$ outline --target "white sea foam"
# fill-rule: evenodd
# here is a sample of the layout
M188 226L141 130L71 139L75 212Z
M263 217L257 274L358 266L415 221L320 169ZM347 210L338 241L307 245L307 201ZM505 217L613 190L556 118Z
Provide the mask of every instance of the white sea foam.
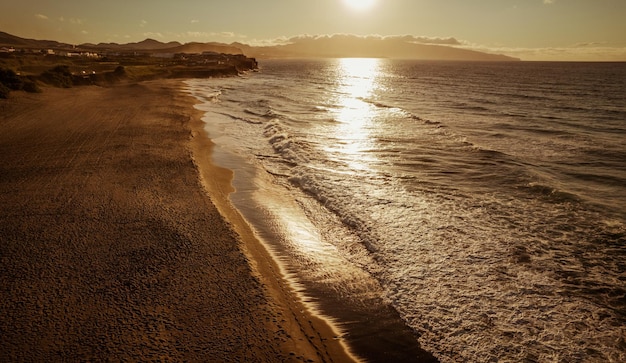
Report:
M443 362L467 361L556 362L626 362L625 299L626 190L625 153L626 109L604 96L601 111L596 101L570 93L567 85L624 94L623 87L607 78L595 84L577 84L575 75L583 71L601 78L603 70L575 65L568 71L548 65L464 65L381 62L371 82L360 83L354 97L345 88L367 77L342 75L333 61L303 62L269 62L265 71L248 79L207 80L190 82L190 88L203 102L219 146L245 158L256 157L256 165L277 176L273 179L285 194L301 190L324 207L308 214L319 231L336 231L336 219L351 230L368 252L334 240L340 251L379 280L384 294L410 326L421 334L420 342ZM561 84L545 98L545 84ZM337 218L323 218L324 210ZM318 67L303 73L301 67ZM215 102L215 89L222 91ZM319 234L333 241L328 232Z

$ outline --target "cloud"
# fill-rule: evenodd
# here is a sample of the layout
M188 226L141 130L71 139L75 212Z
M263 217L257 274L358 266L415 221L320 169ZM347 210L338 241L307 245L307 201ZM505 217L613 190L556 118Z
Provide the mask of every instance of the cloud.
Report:
M218 37L223 38L245 38L245 36L239 35L233 32L208 32L190 31L180 33L175 35L179 38L202 38L206 39Z
M199 20L195 19L193 19L189 22L193 24L199 23Z
M249 39L245 42L247 45L261 47L266 46L270 46L283 45L289 43L288 40L289 38L285 36L280 36L280 37L269 39ZM245 36L240 36L240 38L248 38Z
M283 37L274 39L275 44L282 44L302 42L321 39L338 39L342 38L346 39L365 40L390 41L420 44L455 46L461 46L467 44L467 42L462 42L453 37L432 37L408 35L393 35L389 36L373 35L362 36L364 35L345 34L337 33L338 34L318 35L309 35L307 34L299 35L288 38Z
M195 31L189 31L182 33L178 34L178 37L181 38L189 37L190 38L207 38L211 37L215 35L214 33L203 32Z
M142 35L148 38L164 38L163 34L159 32L146 32Z
M48 19L48 16L41 14L35 14L35 17L39 19L46 20Z
M139 26L141 27L145 27L148 23L147 21L143 20L142 21L141 19L140 24Z
M580 42L582 43L577 43L572 46L574 47L604 47L608 44L605 42Z
M74 25L81 25L85 23L86 22L82 19L78 18L72 18L66 19L65 17L61 16L57 18L59 22L66 22L66 21Z
M553 4L557 1L555 0L544 0L543 3L548 5Z
M401 40L412 43L424 44L447 45L463 45L463 43L453 37L448 37L444 38L438 37L412 36L414 35L404 35L402 36L393 36L383 37L383 39L392 39Z

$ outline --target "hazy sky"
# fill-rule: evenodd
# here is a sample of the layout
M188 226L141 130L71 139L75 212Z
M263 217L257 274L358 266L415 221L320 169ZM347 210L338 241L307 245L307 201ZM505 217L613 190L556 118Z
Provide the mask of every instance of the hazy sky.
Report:
M454 37L467 48L505 54L526 59L583 59L626 60L626 0L361 0L374 2L371 8L359 10L349 6L349 0L110 0L64 0L60 1L34 0L0 0L0 30L26 38L49 39L70 43L99 42L112 42L123 43L140 41L148 37L162 41L237 42L256 44L279 41L303 34L318 35L341 33L361 35L409 35L438 38Z

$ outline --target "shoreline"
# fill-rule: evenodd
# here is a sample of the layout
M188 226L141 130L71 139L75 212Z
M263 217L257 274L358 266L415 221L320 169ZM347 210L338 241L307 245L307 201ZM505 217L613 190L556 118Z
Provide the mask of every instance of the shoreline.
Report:
M328 357L321 357L323 361L336 361L340 362L359 361L349 349L332 323L315 313L301 299L296 291L292 288L275 256L268 249L257 237L249 224L229 199L229 194L235 191L232 182L235 174L232 170L218 166L212 160L212 150L215 146L205 130L205 124L202 118L205 112L194 108L194 116L190 123L192 131L191 144L195 162L205 187L214 204L227 221L233 224L233 227L242 238L244 251L258 277L269 290L270 294L278 304L282 305L281 309L289 311L289 320L290 331L298 330L316 351L319 356L321 351ZM302 348L301 344L296 341L289 344ZM335 341L329 345L328 341ZM193 100L192 95L187 96ZM303 338L298 338L301 343Z
M228 121L212 120L221 115L222 110L213 114L209 105L203 103L201 96L197 103L198 109L203 109L203 130L218 139L210 158L216 164L226 169L230 177L226 184L229 189L226 199L227 208L236 209L237 219L242 219L241 224L253 229L256 236L254 243L262 245L262 249L269 253L274 265L278 265L282 279L287 282L308 308L332 324L353 353L365 361L424 362L437 362L433 355L421 348L416 333L406 325L394 308L383 299L384 292L378 281L362 268L367 252L358 252L360 260L356 262L339 253L337 246L330 241L341 240L341 244L360 245L360 241L348 231L343 231L341 227L332 227L332 232L321 230L330 220L342 224L316 201L296 189L284 188L283 182L248 158L237 153L238 147L227 142L223 146L219 143L222 133L221 128L226 127ZM202 92L190 84L191 93Z
M309 312L283 279L279 267L255 237L251 229L227 201L232 173L210 163L211 142L205 135L191 96L182 91L181 81L158 81L108 88L90 87L51 89L36 95L18 94L8 100L1 100L0 134L0 197L4 207L0 214L0 276L3 314L0 318L0 360L136 360L293 361L355 361L328 322Z

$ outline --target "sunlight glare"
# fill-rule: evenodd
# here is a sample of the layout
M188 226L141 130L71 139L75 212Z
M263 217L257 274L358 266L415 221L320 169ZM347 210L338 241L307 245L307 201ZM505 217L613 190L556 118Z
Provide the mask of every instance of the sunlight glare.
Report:
M363 11L372 8L376 2L376 0L342 0L345 5L351 9L359 11Z
M338 68L341 75L339 79L340 85L337 90L340 96L336 103L341 107L336 111L335 118L339 121L336 132L338 139L337 144L330 147L333 151L343 155L343 160L355 170L363 170L368 169L367 163L370 156L363 151L371 148L370 134L374 116L377 108L368 101L374 91L378 86L377 80L380 75L380 59L356 58L351 59L345 58L338 61Z

